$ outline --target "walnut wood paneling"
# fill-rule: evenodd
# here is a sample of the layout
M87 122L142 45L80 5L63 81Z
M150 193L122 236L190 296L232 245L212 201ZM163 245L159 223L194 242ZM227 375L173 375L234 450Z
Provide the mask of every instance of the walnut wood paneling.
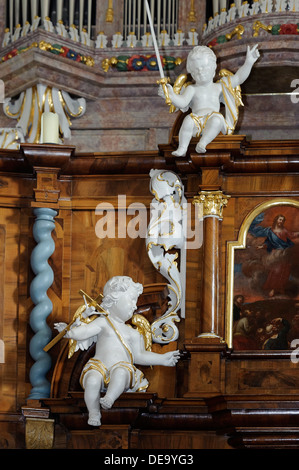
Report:
M29 345L32 334L29 321L32 304L29 291L33 274L30 267L30 255L35 243L32 236L34 218L31 207L38 185L32 164L49 163L44 147L41 160L32 160L36 147L30 146L25 151L0 151L0 338L5 342L5 363L0 365L0 447L16 448L25 447L24 424L20 409L25 405L50 409L56 421L57 436L53 447L84 448L110 446L126 448L214 448L278 446L297 446L299 433L297 422L299 402L296 392L299 380L297 364L291 362L289 352L236 353L228 350L224 342L198 339L203 321L207 321L202 312L203 248L187 250L186 318L179 323L180 337L177 345L169 345L185 350L184 357L175 369L154 368L146 372L150 380L150 389L143 397L124 394L111 410L103 412L103 428L97 431L88 429L83 395L76 382L84 357L77 355L71 363L65 359L65 340L50 350L53 364L48 378L55 377L52 401L28 404L27 399L30 390L29 373L32 362L29 352ZM204 156L193 153L194 141L186 158L175 158L170 154L177 142L175 134L171 142L155 152L137 152L113 154L79 154L63 151L55 162L58 166L63 162L55 180L59 209L53 234L56 249L49 261L55 274L55 280L48 293L53 303L53 312L47 320L52 329L55 321L69 321L82 300L78 289L83 289L92 296L97 296L112 275L124 274L143 284L152 301L156 286L161 294L166 281L153 267L147 255L144 238L121 237L117 234L123 220L125 229L136 217L126 213L131 203L142 204L149 222L149 206L153 197L149 191L149 170L154 167L176 171L184 182L186 195L190 204L201 188L219 188L230 197L219 226L219 250L216 256L219 268L217 319L219 336L225 338L226 314L227 242L237 240L241 225L248 213L261 203L277 197L299 198L299 141L248 141L244 136L218 137ZM115 215L116 237L98 237L96 227L102 216L96 213L98 203ZM149 309L147 301L140 306L151 318L166 307L164 298L159 305ZM119 195L127 198L119 206ZM205 295L211 295L208 283Z
M0 208L0 216L1 236L3 244L1 248L1 255L3 263L1 266L1 274L2 280L1 312L2 338L4 342L5 350L5 360L4 364L0 364L0 384L1 388L0 399L0 412L16 411L17 392L18 384L17 378L18 364L18 351L17 347L18 329L18 282L19 270L20 236L19 228L20 218L20 210L12 208Z

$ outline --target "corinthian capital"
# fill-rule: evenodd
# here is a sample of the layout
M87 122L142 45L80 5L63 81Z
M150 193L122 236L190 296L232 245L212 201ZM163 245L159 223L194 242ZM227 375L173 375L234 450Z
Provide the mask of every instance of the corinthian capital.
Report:
M227 204L230 196L224 195L222 191L218 190L214 191L200 191L199 195L194 197L193 202L195 204L203 204L203 217L212 216L222 218L223 209Z

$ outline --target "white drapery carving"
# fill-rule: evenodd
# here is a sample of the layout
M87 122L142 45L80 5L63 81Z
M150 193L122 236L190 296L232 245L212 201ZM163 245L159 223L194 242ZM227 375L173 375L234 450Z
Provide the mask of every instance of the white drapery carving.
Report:
M16 129L21 130L25 138L26 142L33 143L40 143L41 129L41 117L43 112L53 112L58 114L61 139L69 139L71 136L71 118L77 118L82 116L86 110L86 100L83 98L74 99L66 92L42 84L38 84L21 93L19 97L14 101L11 97L4 100L3 107L4 113L9 117L13 119L17 119Z

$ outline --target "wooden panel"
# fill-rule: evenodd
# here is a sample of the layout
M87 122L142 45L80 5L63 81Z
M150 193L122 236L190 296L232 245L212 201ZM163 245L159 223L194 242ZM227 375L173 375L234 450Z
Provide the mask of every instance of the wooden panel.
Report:
M18 354L17 345L18 323L18 284L19 262L19 229L20 213L18 209L0 208L1 243L0 254L2 261L0 270L1 276L0 282L2 286L1 289L1 311L0 316L1 339L3 339L5 348L5 363L0 365L0 412L16 411L17 379Z
M226 393L231 394L251 394L260 395L268 393L271 394L277 394L296 395L299 384L299 373L298 364L292 363L290 359L282 360L264 360L259 360L232 361L226 364Z
M67 445L68 450L69 449L129 449L129 426L125 425L112 426L106 425L102 425L100 429L89 430L83 431L72 431L70 434L70 439Z
M224 436L219 436L214 432L208 431L200 432L180 431L172 430L171 433L167 431L155 431L143 431L138 434L138 449L185 449L185 455L188 455L188 449L233 449L227 442L227 438Z
M115 219L116 229L115 238L99 238L96 233L96 225L100 217L96 215L94 211L74 211L72 219L72 258L71 277L72 281L71 290L71 309L73 313L78 306L82 301L82 297L78 293L81 288L92 296L96 296L102 291L105 284L112 276L119 275L124 275L131 276L135 282L139 282L144 285L154 283L165 282L165 280L155 269L152 265L146 252L145 242L145 238L118 238L118 222L117 213ZM132 220L133 216L127 216L125 220L127 224Z

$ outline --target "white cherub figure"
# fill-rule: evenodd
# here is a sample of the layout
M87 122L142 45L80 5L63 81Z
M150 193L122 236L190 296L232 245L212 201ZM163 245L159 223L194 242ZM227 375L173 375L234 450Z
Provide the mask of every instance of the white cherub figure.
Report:
M98 312L92 307L86 306L83 312L83 322L78 319L73 327L64 336L76 342L76 349L87 349L92 343L96 341L96 351L94 357L90 359L84 367L79 381L84 389L84 398L89 414L88 424L98 427L101 423L100 405L103 409L110 409L117 398L124 392L145 391L148 385L148 381L144 377L142 372L135 367L134 363L142 365L154 365L175 366L179 358L179 351L173 351L162 354L158 354L146 349L144 336L136 329L124 323L132 318L133 313L136 309L137 300L143 289L142 285L134 282L129 276L115 276L108 281L104 288L101 308L105 313ZM53 326L60 332L65 328L66 323L57 323ZM84 318L96 313L97 317L88 323L84 323ZM102 391L106 392L103 398L99 398Z
M172 153L176 156L185 156L192 137L201 137L196 147L196 152L201 153L206 153L206 146L216 138L221 131L224 134L231 134L235 127L238 115L238 106L242 104L239 85L243 83L248 77L251 71L253 65L259 57L259 53L256 44L253 48L247 47L247 53L245 62L234 75L227 71L223 71L223 77L217 82L213 82L216 70L216 57L213 51L208 46L196 46L189 54L187 58L186 71L190 73L195 83L185 87L184 91L180 94L175 93L174 88L169 84L167 84L170 99L173 105L185 112L191 107L192 112L184 118L182 125L179 132L179 146L177 150ZM220 103L225 103L226 111L225 117L220 112ZM161 96L165 97L160 86L158 93Z

